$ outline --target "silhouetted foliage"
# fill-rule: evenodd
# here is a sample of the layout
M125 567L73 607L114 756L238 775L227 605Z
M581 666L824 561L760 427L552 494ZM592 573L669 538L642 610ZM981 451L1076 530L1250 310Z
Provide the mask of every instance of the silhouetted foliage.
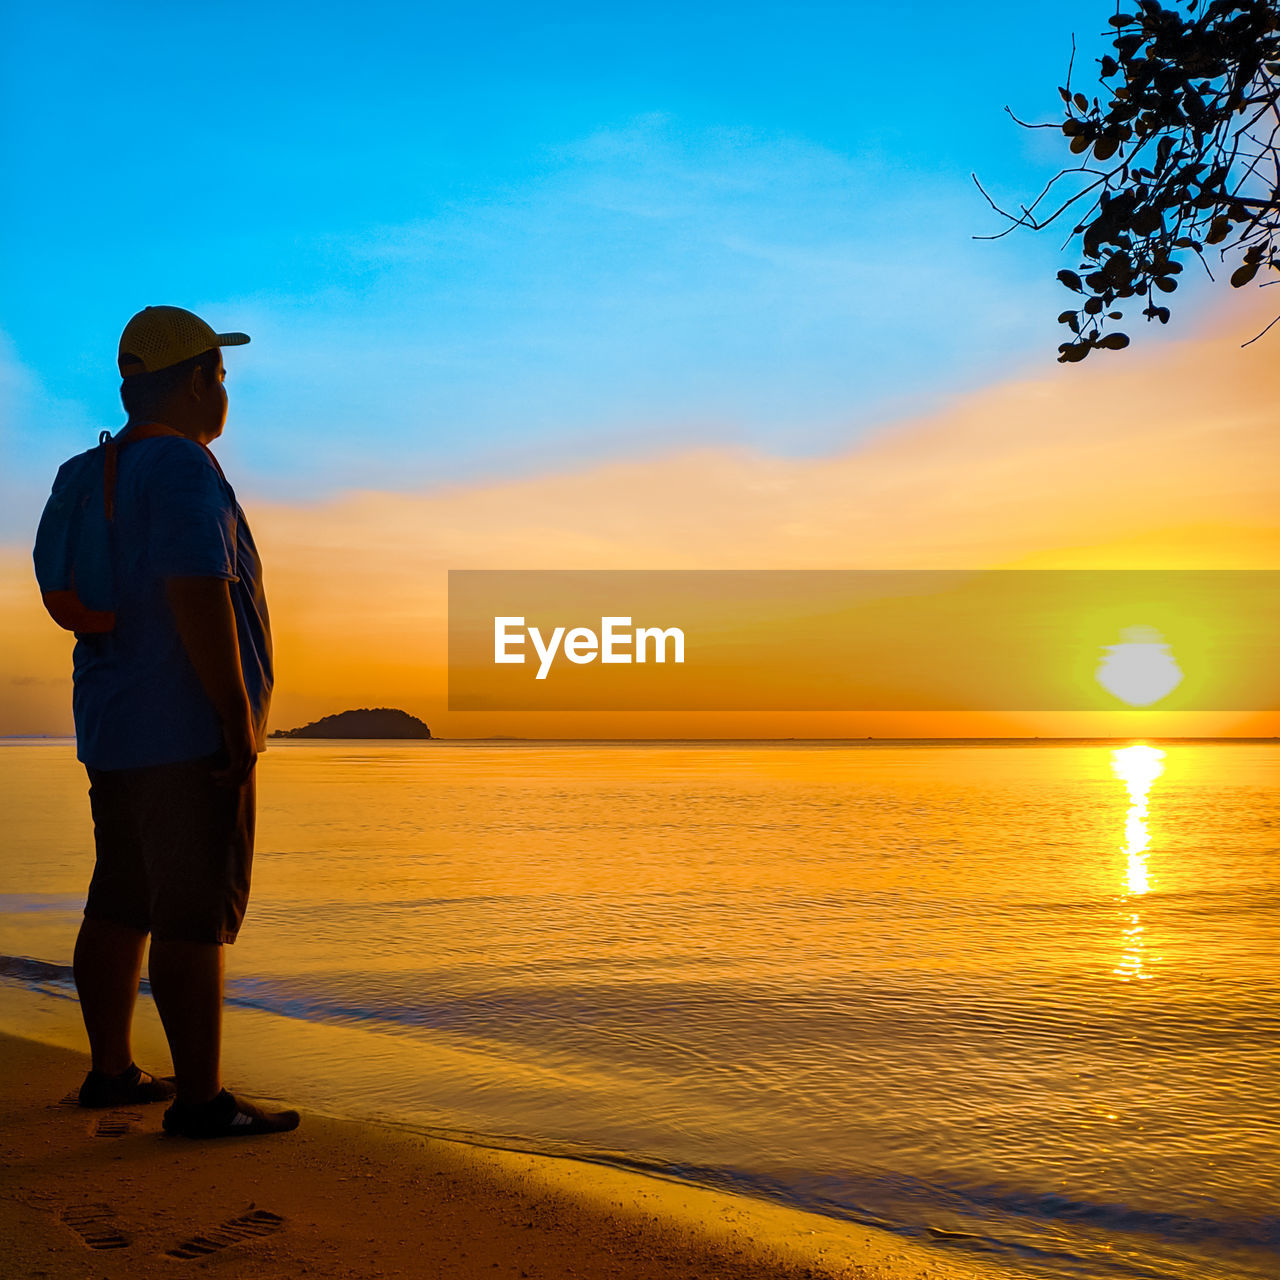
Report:
M1060 362L1079 362L1095 349L1121 349L1130 343L1125 333L1105 331L1106 321L1121 319L1126 303L1145 302L1144 317L1166 324L1182 267L1178 252L1195 253L1213 278L1204 250L1212 246L1220 261L1232 266L1231 287L1247 286L1264 266L1280 270L1280 155L1275 144L1280 127L1280 0L1189 0L1186 16L1153 0L1123 3L1111 19L1113 53L1099 59L1102 101L1071 89L1074 50L1066 85L1058 90L1066 106L1064 122L1023 127L1060 129L1081 164L1058 172L1032 204L1012 215L988 200L1011 224L1000 236L1020 226L1041 230L1072 209L1077 220L1067 243L1080 236L1083 259L1077 270L1059 270L1057 279L1081 300L1078 308L1058 315L1074 336L1059 346ZM1060 180L1077 174L1079 189L1049 213L1039 214ZM1080 217L1081 202L1092 197L1092 206Z

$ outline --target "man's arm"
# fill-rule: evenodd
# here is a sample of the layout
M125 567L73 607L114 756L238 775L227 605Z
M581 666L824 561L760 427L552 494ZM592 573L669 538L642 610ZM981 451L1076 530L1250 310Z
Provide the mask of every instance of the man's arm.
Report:
M229 785L238 785L248 777L256 761L256 740L240 659L235 617L230 594L230 584L226 578L199 576L175 576L165 578L166 593L180 638L188 656L220 720L229 756L229 768L214 775Z

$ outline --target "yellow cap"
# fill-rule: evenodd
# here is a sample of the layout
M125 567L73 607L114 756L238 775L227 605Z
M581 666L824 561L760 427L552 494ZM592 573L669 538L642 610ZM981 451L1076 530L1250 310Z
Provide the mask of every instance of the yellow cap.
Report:
M167 368L216 347L247 344L250 340L248 335L238 332L218 334L204 321L190 311L172 306L149 306L131 318L121 335L118 358L120 372L123 377Z

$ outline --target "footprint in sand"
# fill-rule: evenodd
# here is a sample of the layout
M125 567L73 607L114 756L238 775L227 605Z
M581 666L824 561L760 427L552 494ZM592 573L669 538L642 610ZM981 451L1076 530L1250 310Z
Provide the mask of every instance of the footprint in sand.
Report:
M117 1137L122 1136L130 1132L133 1125L140 1123L143 1118L140 1113L127 1111L117 1111L101 1117L97 1122L93 1130L93 1136L100 1137Z
M61 1221L77 1233L88 1248L95 1250L107 1250L125 1248L131 1243L131 1237L116 1225L114 1212L108 1205L97 1203L70 1207L61 1213Z
M199 1258L244 1241L272 1234L281 1229L286 1221L283 1217L260 1209L252 1210L224 1222L219 1226L203 1234L191 1237L167 1251L169 1257L187 1260Z

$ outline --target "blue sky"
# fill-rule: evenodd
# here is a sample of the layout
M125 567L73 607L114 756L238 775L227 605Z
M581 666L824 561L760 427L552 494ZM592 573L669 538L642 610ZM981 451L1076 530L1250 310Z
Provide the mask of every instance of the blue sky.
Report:
M1007 102L1028 119L1056 118L1073 29L1087 78L1110 5L999 4L291 5L64 4L10 11L0 61L7 198L0 207L0 446L6 460L0 537L20 540L34 520L57 462L121 423L113 358L123 321L150 302L190 306L217 327L248 330L254 343L227 353L232 420L219 450L243 491L307 500L348 487L423 488L698 444L742 443L781 455L819 454L849 445L870 427L1054 359L1062 233L973 240L1001 228L969 180L972 169L1004 200L1029 195L1064 159L1059 135L1021 130L1001 111Z

